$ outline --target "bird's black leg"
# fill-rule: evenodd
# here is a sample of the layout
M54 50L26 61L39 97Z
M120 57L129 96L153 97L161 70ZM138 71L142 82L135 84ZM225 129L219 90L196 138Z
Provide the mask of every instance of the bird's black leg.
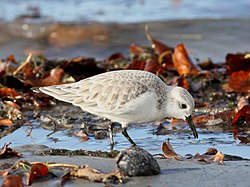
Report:
M112 122L109 127L109 131L110 141L111 149L112 151L114 146L115 142L114 144L113 134L113 130L115 123Z
M130 136L128 135L127 130L126 128L122 128L122 133L129 141L133 146L136 146L136 143L132 140Z

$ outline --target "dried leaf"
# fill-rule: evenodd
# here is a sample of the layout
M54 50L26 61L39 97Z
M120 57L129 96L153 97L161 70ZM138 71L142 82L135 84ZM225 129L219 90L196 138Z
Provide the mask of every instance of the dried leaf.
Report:
M5 88L0 88L0 97L8 97L9 96L14 98L15 97L21 94L18 94L15 90L15 89L4 87Z
M46 176L49 172L48 168L45 164L41 163L37 163L33 165L32 166L30 170L29 175L30 176L28 176L26 184L29 185L31 185L33 181L39 177Z
M250 137L240 136L237 135L236 137L240 140L240 143L247 144L249 144L250 142Z
M146 61L145 60L141 60L135 59L129 64L128 65L125 69L131 69L140 70L144 70L146 63Z
M239 71L231 73L228 84L230 88L232 88L234 91L239 92L249 92L250 90L250 70L248 71Z
M13 123L10 119L1 119L0 122L0 126L5 126L10 127L14 124Z
M200 162L208 163L207 158L206 160L205 155L201 155L198 153L196 153L193 158L194 159Z
M64 70L60 68L55 68L50 71L50 75L47 77L43 79L34 79L34 77L33 76L26 76L26 78L29 77L28 78L25 82L26 84L36 87L48 86L60 84L64 83L62 81L62 79L64 74Z
M144 50L143 47L136 45L132 44L131 46L130 44L129 50L130 54L134 57L138 57L142 54Z
M24 187L24 185L22 181L22 177L18 175L9 175L5 177L4 176L4 180L3 183L1 187Z
M246 105L238 111L234 118L232 123L234 135L235 137L237 136L239 132L248 132L250 128L250 105Z
M173 158L177 160L181 160L181 158L173 149L170 143L168 142L163 142L162 145L162 151L165 158L168 159Z
M124 175L122 171L118 169L114 170L109 173L106 174L99 171L88 166L89 165L85 165L80 168L77 169L73 169L69 172L62 176L62 184L64 184L70 177L74 177L83 178L91 181L98 182L107 182L111 180L114 182L118 181L121 183L122 183L125 176Z
M210 159L219 164L224 164L224 155L220 152L218 152Z
M96 61L92 58L86 58L78 57L80 58L75 58L62 62L62 65L59 67L61 68L67 73L71 75L76 81L98 74L106 72L106 70L98 66Z
M214 155L218 153L216 152L218 152L216 148L208 148L207 151L202 155Z
M230 76L233 72L245 71L249 72L250 70L250 58L245 58L246 54L227 54L226 57L226 66L227 72Z
M11 148L8 147L11 143L7 144L4 144L4 145L1 150L0 153L0 158L3 158L16 157L20 158L21 156L20 154Z
M188 55L187 51L184 45L185 44L180 44L175 47L173 57L173 61L174 65L177 70L180 76L181 75L197 75L199 72L197 68L192 62L189 56Z
M153 38L148 29L148 25L146 25L145 28L145 32L147 39L151 42L152 46L152 47L154 50L156 54L160 55L166 52L171 51L169 52L173 51L173 48L166 45L159 41L154 38Z

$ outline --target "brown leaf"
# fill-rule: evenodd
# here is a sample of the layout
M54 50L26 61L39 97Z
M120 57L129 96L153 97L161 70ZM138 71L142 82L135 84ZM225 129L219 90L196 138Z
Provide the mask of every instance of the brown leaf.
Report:
M230 76L228 84L230 88L232 88L234 91L239 92L249 92L250 90L250 70L248 71L242 71L232 72Z
M235 137L237 136L239 132L248 132L250 128L250 105L246 105L240 109L235 116L232 123L234 135Z
M106 70L105 69L98 66L96 61L92 58L88 58L78 57L79 58L74 58L63 62L61 66L59 67L61 68L67 73L71 75L76 81L98 74L106 72Z
M187 90L189 90L189 85L188 81L184 76L180 76L177 81L178 81L178 84L177 85L182 87L186 89Z
M129 63L125 69L131 69L140 70L144 70L146 63L146 62L147 61L143 60L134 59L130 64Z
M208 148L207 151L202 155L214 155L218 152L216 148Z
M249 73L250 69L250 58L246 58L246 54L230 54L230 53L226 55L226 66L227 72L230 76L233 72L245 71L248 71Z
M123 172L122 171L118 169L114 170L109 173L102 173L99 171L88 166L89 165L85 165L80 168L77 169L73 169L69 172L62 176L62 184L71 177L75 177L82 178L92 181L97 182L107 182L111 180L114 182L119 181L121 184L123 181L124 177L125 177Z
M170 143L168 142L163 142L162 145L162 151L165 158L168 159L173 158L177 160L181 160L181 158L173 149Z
M206 160L205 155L201 155L198 153L196 153L193 158L194 159L200 162L208 163L207 158Z
M47 77L43 79L36 79L32 76L25 76L29 78L25 81L25 83L35 87L49 86L54 85L61 84L63 83L62 80L64 74L64 70L60 68L55 68L50 71L50 75Z
M237 136L239 135L235 136L240 140L240 143L247 144L249 144L250 142L250 137L246 136L248 137L242 136Z
M22 181L22 177L18 175L9 175L5 177L4 176L4 180L3 183L1 187L24 187L24 185Z
M149 58L145 60L141 60L135 59L125 68L127 69L131 69L142 70L157 74L160 74L164 72L165 71L158 63L155 58Z
M219 164L224 164L224 155L220 152L218 152L210 159Z
M32 166L30 170L29 175L27 179L27 185L31 185L33 181L39 177L41 177L47 175L49 172L48 167L43 163L37 163L33 165Z
M14 56L15 55L9 55L6 60L7 62L11 62L17 64L17 62Z
M173 61L174 65L177 70L180 76L181 75L197 75L199 72L197 68L192 62L190 58L184 45L185 44L180 44L175 47L173 57Z
M159 41L154 38L153 38L148 29L148 27L146 24L145 28L145 32L147 39L151 42L152 46L152 47L154 50L156 54L160 55L168 51L171 51L169 52L173 51L173 48L168 46L165 44Z
M15 97L21 94L18 94L15 90L15 89L4 87L5 88L0 88L0 97L5 97L9 96L14 98Z
M136 57L140 56L143 52L144 51L143 47L136 45L132 44L131 46L130 44L129 50L130 54L134 57Z
M1 119L0 122L0 126L5 126L10 127L14 124L13 123L10 119Z
M4 144L4 145L1 150L0 153L0 158L3 158L16 157L20 158L21 156L20 154L11 148L8 147L11 143L7 144Z

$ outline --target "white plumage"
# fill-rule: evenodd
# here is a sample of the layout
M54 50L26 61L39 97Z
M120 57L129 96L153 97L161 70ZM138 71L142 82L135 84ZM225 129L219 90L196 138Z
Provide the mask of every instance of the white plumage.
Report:
M114 122L119 122L122 126L124 136L133 144L135 144L132 139L128 135L126 130L128 123L137 123L154 121L168 117L174 117L180 119L186 119L194 133L194 137L199 137L197 133L190 117L194 107L194 100L188 91L180 87L167 86L159 77L154 74L148 72L136 70L120 70L100 74L74 83L59 85L44 87L40 87L39 90L59 100L67 102L80 107L85 111L103 117L107 118ZM111 133L111 143L113 143L113 137Z

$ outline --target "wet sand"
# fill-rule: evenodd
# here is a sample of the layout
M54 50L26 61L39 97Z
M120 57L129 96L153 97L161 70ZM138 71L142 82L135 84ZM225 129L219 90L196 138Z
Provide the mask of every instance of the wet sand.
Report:
M161 174L152 176L144 177L132 177L125 180L123 186L134 186L143 187L148 186L161 187L165 186L172 187L186 186L187 187L198 186L209 187L213 186L214 187L228 186L229 187L238 186L245 187L249 186L250 178L249 180L250 171L249 169L250 165L250 161L227 161L222 165L214 164L216 163L208 164L201 163L194 161L181 161L158 159L158 162L161 168ZM25 156L21 159L24 159L30 161L53 162L75 164L80 165L84 165L86 164L93 168L97 169L103 172L109 172L115 168L115 162L113 159L93 157L83 156ZM104 186L104 183L98 183L90 182L86 180L82 179L73 179L66 182L65 186L71 186L75 187L82 186L86 186L90 187L95 186ZM31 185L32 186L40 187L41 186L60 186L60 178L52 178L48 180L36 182ZM13 162L13 160L8 159L0 161ZM0 177L0 184L2 183L2 179Z
M68 23L36 23L25 20L21 20L9 23L0 23L1 28L0 35L0 57L3 58L10 54L14 54L18 59L25 58L28 53L41 54L48 58L69 58L79 56L84 56L96 58L101 60L116 52L121 52L127 56L129 52L129 47L131 44L146 45L150 45L145 36L144 31L144 25L148 23L150 31L155 38L171 46L174 46L180 43L184 43L189 51L190 55L195 58L202 60L209 58L216 62L224 61L226 53L246 52L250 47L249 43L250 39L250 19L225 19L223 20L196 20L174 21L167 21L143 23L123 24L84 23L80 24Z

